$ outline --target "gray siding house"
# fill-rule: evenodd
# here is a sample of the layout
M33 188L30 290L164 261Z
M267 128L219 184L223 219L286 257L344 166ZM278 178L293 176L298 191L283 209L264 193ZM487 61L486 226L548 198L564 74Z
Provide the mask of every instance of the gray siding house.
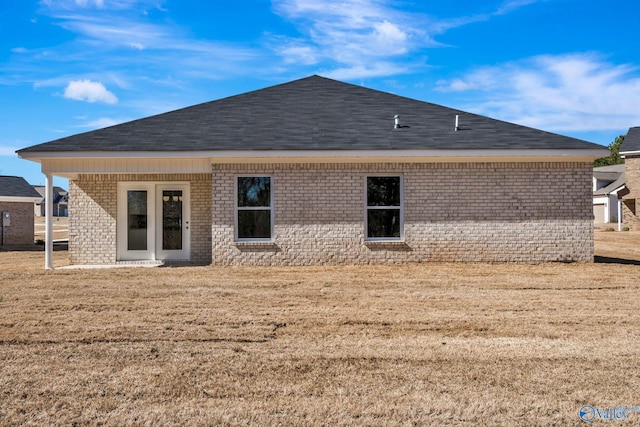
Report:
M60 217L68 216L68 192L60 187L54 186L53 189L53 216ZM34 205L34 212L36 216L41 217L46 215L45 209L46 203L45 193L46 189L45 186L33 186L36 191L41 195L41 200Z
M303 265L314 264L449 261L593 261L592 161L609 151L595 144L317 76L310 77L18 150L19 157L39 162L49 182L54 175L70 178L70 253L73 264L183 261L202 264Z

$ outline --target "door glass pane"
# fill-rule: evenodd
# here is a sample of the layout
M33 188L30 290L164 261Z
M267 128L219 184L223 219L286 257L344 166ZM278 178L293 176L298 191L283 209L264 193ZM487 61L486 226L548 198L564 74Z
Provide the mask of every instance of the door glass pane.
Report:
M127 246L128 250L147 250L147 191L143 190L131 190L127 192L127 214L128 218L127 235Z
M183 192L179 190L164 190L162 193L162 246L163 250L182 250L182 214Z

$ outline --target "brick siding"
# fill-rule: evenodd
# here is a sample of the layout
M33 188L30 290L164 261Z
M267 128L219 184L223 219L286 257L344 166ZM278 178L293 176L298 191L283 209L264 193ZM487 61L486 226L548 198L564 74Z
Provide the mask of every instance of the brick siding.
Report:
M443 164L315 164L213 165L212 260L214 264L297 265L317 264L446 261L508 261L531 262L560 261L593 261L592 165L588 163L447 163ZM234 243L234 178L239 175L271 175L273 179L275 225L272 243ZM391 243L365 242L365 176L376 174L402 174L404 183L404 241Z
M207 264L211 262L211 174L119 174L117 175L80 175L78 179L70 181L69 220L69 250L71 262L75 264L113 264L117 262L116 222L117 214L117 182L147 181L152 182L190 182L191 206L191 259L193 263Z
M623 225L633 230L640 230L640 157L633 157L627 156L625 160L625 182L629 192L621 199L623 200L622 207Z
M4 228L4 241L6 246L32 245L34 242L34 204L31 202L0 202L0 212L10 212L10 225ZM1 235L0 237L0 245L2 244Z

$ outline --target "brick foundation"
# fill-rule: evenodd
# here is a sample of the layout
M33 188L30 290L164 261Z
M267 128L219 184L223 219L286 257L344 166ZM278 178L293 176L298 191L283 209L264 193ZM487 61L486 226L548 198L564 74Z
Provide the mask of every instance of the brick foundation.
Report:
M10 212L10 225L4 228L4 242L6 246L32 245L34 242L34 204L30 202L0 202L0 212ZM0 246L2 242L0 239Z
M191 202L191 261L195 263L213 263L217 265L272 265L351 264L394 262L457 261L506 261L529 262L593 260L593 229L591 185L592 169L590 163L538 163L390 164L306 164L212 165L212 174L84 175L70 182L70 256L73 264L111 264L117 261L116 223L118 182L144 181L153 182L190 182ZM237 175L271 175L274 195L274 241L266 243L240 243L234 241L234 180ZM400 242L366 242L365 237L365 176L376 174L401 174L404 182L404 240Z
M448 164L327 164L213 165L212 251L214 264L297 265L317 264L446 261L509 261L528 262L593 260L593 221L591 188L592 166L588 163L498 163ZM272 243L234 243L234 178L239 175L271 175L273 179L275 225ZM372 174L402 174L404 182L404 203L405 237L403 242L379 243L365 241L365 177Z
M623 225L632 230L640 230L640 157L627 156L625 160L625 182L629 192L629 193L622 197Z
M71 262L75 264L113 264L117 262L116 222L117 214L117 182L147 181L152 182L181 182L186 181L190 182L191 204L191 263L209 264L211 260L211 174L119 174L117 175L82 175L76 180L70 181L69 232L69 250Z

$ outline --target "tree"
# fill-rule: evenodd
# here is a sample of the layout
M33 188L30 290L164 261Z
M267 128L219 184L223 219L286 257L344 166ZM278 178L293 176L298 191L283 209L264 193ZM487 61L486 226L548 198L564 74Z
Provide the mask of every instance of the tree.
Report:
M624 140L625 135L619 135L608 147L610 151L610 155L609 156L597 159L594 162L594 167L606 166L610 165L623 164L624 162L619 153L620 148Z

